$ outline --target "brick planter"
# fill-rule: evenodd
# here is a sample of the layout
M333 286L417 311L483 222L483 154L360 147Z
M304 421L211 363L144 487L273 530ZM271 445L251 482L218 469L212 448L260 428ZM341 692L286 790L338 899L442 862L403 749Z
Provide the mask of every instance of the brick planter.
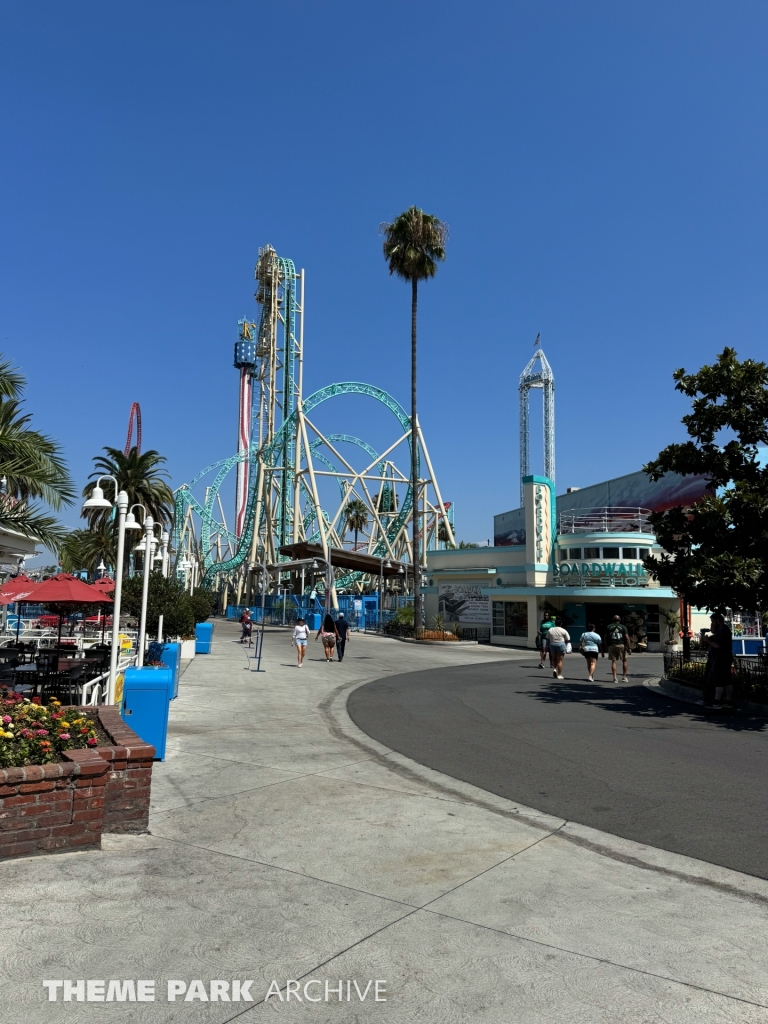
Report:
M113 742L112 746L66 752L62 763L16 768L0 769L0 859L19 856L100 847L102 832L141 832L147 829L154 747L144 743L123 721L116 707L102 707L98 713L103 727Z

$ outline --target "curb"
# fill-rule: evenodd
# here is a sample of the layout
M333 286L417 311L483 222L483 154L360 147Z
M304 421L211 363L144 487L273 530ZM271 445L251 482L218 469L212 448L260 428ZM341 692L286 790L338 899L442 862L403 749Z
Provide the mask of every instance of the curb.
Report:
M665 678L654 677L645 680L643 685L652 691L687 704L692 704L702 707L702 691ZM740 702L734 710L743 711L750 714L768 717L768 705L749 702Z

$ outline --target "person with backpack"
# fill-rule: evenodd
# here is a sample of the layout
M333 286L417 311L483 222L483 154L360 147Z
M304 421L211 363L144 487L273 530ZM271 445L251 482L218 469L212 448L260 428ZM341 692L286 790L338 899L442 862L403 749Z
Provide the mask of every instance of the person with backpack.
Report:
M598 657L602 643L602 638L595 631L595 623L589 623L586 630L581 637L579 649L586 659L588 674L588 681L594 681L594 673L596 666Z
M247 640L250 647L252 644L252 621L250 609L246 608L240 617L241 633L240 643L243 644Z
M631 652L630 640L627 628L621 621L619 615L614 615L606 630L607 642L607 652L611 661L613 683L617 683L617 661L622 660L623 673L622 682L628 682L627 671L628 666L627 659Z
M542 669L545 667L545 661L547 654L547 636L549 631L555 624L553 616L548 616L541 622L536 639L536 645L540 653L540 661L539 668ZM553 668L552 658L550 660Z

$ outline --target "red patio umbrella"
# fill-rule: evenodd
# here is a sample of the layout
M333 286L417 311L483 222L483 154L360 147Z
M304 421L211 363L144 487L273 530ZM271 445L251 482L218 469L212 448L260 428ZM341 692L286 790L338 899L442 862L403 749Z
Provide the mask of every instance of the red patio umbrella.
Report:
M103 590L90 585L73 576L62 573L48 579L39 584L34 590L34 599L37 603L46 604L112 604L112 598L106 596ZM62 612L59 616L59 632L57 644L60 644Z
M38 586L39 585L25 575L21 574L6 581L0 589L0 605L5 605L19 601L30 600L35 600L32 596Z
M18 645L20 631L21 617L21 604L35 600L34 593L39 585L24 574L20 574L5 583L0 590L0 605L6 605L14 603L19 603L17 622L16 641Z
M113 602L114 598L115 582L107 577L103 577L94 581L92 586L100 590ZM100 609L99 616L102 627L102 642L103 644L106 622L106 615Z
M62 603L83 604L112 603L112 598L106 596L103 589L88 584L73 576L62 573L48 579L37 585L34 591L34 600L38 603Z

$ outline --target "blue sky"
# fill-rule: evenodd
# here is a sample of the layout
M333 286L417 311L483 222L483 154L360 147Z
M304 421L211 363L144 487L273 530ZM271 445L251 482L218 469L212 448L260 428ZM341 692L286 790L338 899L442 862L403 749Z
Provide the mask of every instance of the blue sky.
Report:
M306 393L334 380L368 380L408 403L410 314L408 286L387 276L377 226L414 202L450 223L449 257L420 299L420 417L445 497L455 502L459 538L485 542L495 514L516 506L518 490L517 381L538 330L556 375L557 491L633 471L682 433L683 400L672 390L675 367L697 368L730 343L744 356L766 358L766 127L768 8L764 3L408 2L80 2L0 3L0 349L29 375L28 403L38 426L60 438L79 486L102 445L123 446L131 401L142 403L145 445L166 454L174 487L236 447L237 379L231 356L238 317L255 314L253 269L258 247L268 242L307 271ZM352 403L325 421L381 446L393 436L380 416Z

